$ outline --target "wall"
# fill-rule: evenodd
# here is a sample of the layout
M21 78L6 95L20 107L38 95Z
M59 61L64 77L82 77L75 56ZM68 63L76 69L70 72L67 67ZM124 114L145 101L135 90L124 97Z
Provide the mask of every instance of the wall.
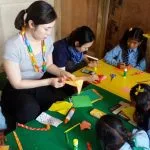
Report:
M136 26L141 27L144 31L145 33L150 32L150 21L149 17L150 11L150 0L111 0L110 7L108 23L107 30L106 43L105 48L106 46L106 51L110 49L115 45L116 45L123 34L124 31L128 28Z
M74 29L80 26L81 26L85 25L90 27L94 32L96 34L97 25L97 21L98 5L99 0L64 0L62 1L61 2L61 38L65 37ZM91 49L91 51L94 51L95 43Z

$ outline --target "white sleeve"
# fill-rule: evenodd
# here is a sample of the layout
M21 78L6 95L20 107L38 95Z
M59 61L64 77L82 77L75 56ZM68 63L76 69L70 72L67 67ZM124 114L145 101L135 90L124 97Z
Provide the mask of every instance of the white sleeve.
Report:
M132 132L133 136L133 139L135 143L136 147L150 148L150 144L149 139L147 133L143 130L139 130L139 131L136 129L135 128Z

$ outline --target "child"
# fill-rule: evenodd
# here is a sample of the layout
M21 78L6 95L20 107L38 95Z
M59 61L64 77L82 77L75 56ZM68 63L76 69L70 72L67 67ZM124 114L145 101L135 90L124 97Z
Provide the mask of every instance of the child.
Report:
M149 145L149 139L147 134L144 130L138 131L135 128L131 134L124 126L120 119L113 115L103 115L98 121L96 125L96 129L97 135L101 143L104 150L130 150L134 149L141 150L147 150L150 148Z
M89 63L89 67L90 66L93 67L97 65L96 61L89 62L89 61L84 53L85 52L91 47L95 39L95 36L93 32L89 27L85 26L82 26L75 29L75 30L71 32L71 34L67 37L54 43L53 60L55 65L56 65L62 69L67 70L65 71L73 72L81 68Z
M120 68L124 68L128 66L130 67L134 67L140 70L146 71L146 62L145 58L147 43L147 37L146 39L143 35L143 30L139 28L131 28L125 32L122 38L117 46L110 51L106 53L105 57L104 58L105 61L110 64L116 66Z
M146 84L138 84L136 85L131 89L130 94L131 102L135 105L136 109L134 116L134 118L137 123L137 125L146 131L148 131L150 128L150 86Z

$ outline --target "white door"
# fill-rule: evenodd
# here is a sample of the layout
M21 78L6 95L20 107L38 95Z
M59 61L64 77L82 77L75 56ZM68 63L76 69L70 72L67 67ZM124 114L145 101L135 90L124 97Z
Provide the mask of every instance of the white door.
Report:
M18 13L23 9L29 8L28 7L31 3L35 1L36 0L0 0L0 56L2 56L2 47L4 43L7 39L19 31L15 29L14 24L15 19ZM53 6L54 6L54 0L45 0L48 2ZM53 39L55 38L55 34L54 36L55 30L52 35ZM1 58L0 60L0 66L1 64Z

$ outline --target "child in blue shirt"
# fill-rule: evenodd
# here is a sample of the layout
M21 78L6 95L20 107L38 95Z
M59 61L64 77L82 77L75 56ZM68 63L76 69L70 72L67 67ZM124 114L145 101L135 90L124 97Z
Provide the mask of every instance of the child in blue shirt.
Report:
M150 150L150 144L149 139L147 133L143 130L139 130L139 131L136 129L133 130L132 133L127 130L124 126L121 120L114 115L103 115L98 121L96 125L96 131L98 139L101 144L101 145L103 148L103 150Z
M110 64L116 66L120 68L125 68L123 67L129 66L137 68L137 69L145 71L147 66L146 67L146 62L145 58L147 43L147 37L146 39L143 35L143 30L135 27L136 28L131 28L126 31L123 36L118 45L108 52L106 54L104 58L105 61Z
M54 43L53 60L54 64L60 68L67 70L65 71L73 72L83 67L89 63L90 64L88 65L93 67L97 65L98 64L94 61L90 62L89 61L84 53L91 47L95 39L95 36L93 32L89 27L85 26L81 26L72 31L70 35L67 37Z

